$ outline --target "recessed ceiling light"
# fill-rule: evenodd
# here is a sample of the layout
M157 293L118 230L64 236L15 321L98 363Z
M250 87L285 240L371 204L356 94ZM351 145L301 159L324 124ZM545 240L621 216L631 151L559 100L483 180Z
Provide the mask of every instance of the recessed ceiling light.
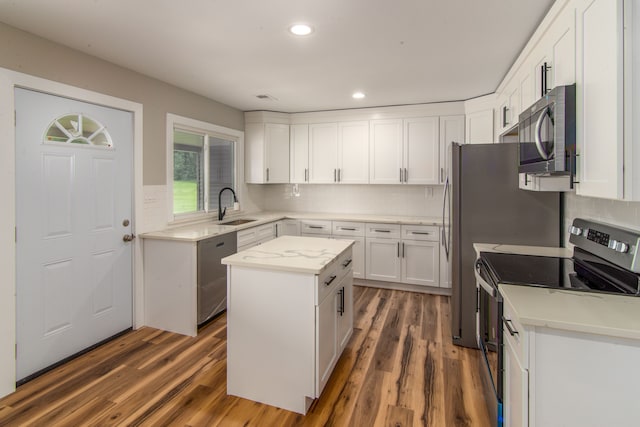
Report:
M365 98L366 95L362 92L358 92L360 91L353 93L352 96L355 99L361 99Z
M292 34L300 36L305 36L310 34L313 32L313 28L310 26L306 24L295 24L290 27L289 26L289 30Z

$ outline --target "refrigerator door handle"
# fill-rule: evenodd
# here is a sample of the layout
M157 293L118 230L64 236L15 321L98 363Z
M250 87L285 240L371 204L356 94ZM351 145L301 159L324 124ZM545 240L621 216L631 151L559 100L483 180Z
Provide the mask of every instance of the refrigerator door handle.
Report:
M448 234L445 222L447 207L447 200L450 205L450 194L448 198L450 184L449 183L449 177L447 176L445 180L445 185L443 194L442 211L442 236L445 253L447 261L449 260L449 242L450 230Z

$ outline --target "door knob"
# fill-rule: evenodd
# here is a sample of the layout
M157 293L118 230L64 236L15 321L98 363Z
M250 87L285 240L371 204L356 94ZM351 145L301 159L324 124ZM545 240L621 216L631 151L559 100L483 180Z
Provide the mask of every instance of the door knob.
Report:
M136 235L134 234L125 234L123 237L123 241L125 242L129 242L133 241L136 237Z

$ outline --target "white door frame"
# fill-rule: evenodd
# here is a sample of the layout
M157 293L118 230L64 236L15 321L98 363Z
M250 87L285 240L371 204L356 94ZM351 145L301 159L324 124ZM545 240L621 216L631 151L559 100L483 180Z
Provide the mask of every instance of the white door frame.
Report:
M16 223L15 212L16 207L15 186L15 164L14 87L20 87L132 112L134 120L133 145L134 155L133 186L134 232L142 229L143 197L142 171L143 139L143 105L138 103L2 68L0 68L0 397L15 391L16 371L15 367L16 317L16 245L14 236ZM133 327L138 328L144 324L144 298L142 259L142 243L140 239L135 239L133 251Z

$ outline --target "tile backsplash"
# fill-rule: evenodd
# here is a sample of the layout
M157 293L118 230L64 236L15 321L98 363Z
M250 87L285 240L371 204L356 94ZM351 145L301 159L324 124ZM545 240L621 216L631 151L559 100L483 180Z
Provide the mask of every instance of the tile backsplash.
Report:
M568 231L574 218L579 217L612 224L637 230L640 230L640 202L630 202L578 196L572 193L565 193L564 202L564 225L565 236L568 236Z
M302 184L298 186L299 196L294 195L292 183L281 185L264 185L264 209L269 211L322 212L337 212L357 214L367 214L440 217L442 213L443 186L397 185L324 185Z

